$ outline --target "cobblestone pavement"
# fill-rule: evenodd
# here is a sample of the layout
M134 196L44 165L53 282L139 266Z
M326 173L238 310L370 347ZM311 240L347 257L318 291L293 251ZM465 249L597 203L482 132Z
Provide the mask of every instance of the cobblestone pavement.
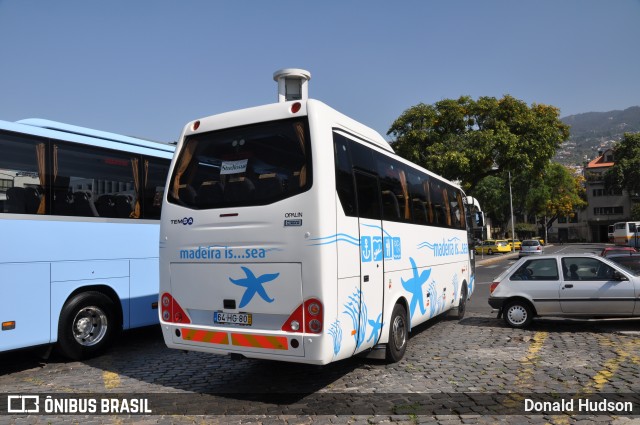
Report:
M3 394L96 394L102 397L111 394L155 398L154 412L167 413L143 416L119 415L0 416L0 423L132 423L145 424L168 423L325 424L341 423L362 424L423 424L511 423L538 424L640 423L640 404L636 398L632 415L596 414L578 416L531 414L524 411L525 399L543 400L552 399L637 396L640 391L640 322L632 320L604 321L538 320L527 330L510 329L493 316L474 314L459 322L447 319L434 320L414 330L404 361L390 365L374 360L355 358L322 367L245 359L239 360L201 353L172 351L165 347L158 326L125 333L116 347L102 357L83 362L72 362L54 358L43 361L26 352L0 354L0 387ZM280 405L271 403L275 395Z

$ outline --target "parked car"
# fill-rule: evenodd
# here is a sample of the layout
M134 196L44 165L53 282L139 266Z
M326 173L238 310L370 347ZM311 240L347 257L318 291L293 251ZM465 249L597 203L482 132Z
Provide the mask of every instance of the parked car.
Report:
M543 238L539 237L532 237L531 239L537 240L541 243L540 244L544 246L545 244L545 242Z
M538 240L534 239L531 239L522 241L522 246L519 254L519 258L530 255L541 255L544 253L544 249Z
M640 276L606 258L582 254L558 254L521 258L492 282L488 301L491 306L499 311L498 317L502 317L510 327L523 328L529 325L535 316L602 317L629 317L640 313L636 307L636 294L640 293Z
M510 248L512 248L513 244L515 246L515 250L520 250L522 245L522 243L520 240L508 239L507 241Z
M611 255L607 256L608 259L627 268L630 271L635 273L636 275L640 274L640 253L635 253L631 252L633 253L628 253Z
M506 240L486 240L480 245L475 247L474 250L476 255L481 254L479 253L492 255L495 253L502 253L511 252L511 248L508 244Z
M614 246L610 247L605 247L602 251L600 255L604 257L607 257L612 255L625 254L633 253L637 252L635 248L627 246Z

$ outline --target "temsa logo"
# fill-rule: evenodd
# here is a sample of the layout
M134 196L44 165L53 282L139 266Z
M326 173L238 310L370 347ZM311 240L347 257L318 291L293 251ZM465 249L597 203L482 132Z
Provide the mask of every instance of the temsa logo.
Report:
M181 219L174 219L170 220L171 224L175 224L192 225L194 220L193 219L192 217L185 217Z

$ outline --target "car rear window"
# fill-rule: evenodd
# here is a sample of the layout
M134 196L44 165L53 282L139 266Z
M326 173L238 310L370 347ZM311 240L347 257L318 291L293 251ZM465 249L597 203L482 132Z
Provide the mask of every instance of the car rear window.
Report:
M522 246L538 246L540 245L538 241L534 240L526 240L522 242Z

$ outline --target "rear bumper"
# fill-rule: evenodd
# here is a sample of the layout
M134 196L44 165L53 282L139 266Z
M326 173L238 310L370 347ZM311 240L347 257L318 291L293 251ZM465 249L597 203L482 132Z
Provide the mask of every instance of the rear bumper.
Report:
M502 298L490 297L488 300L489 305L493 308L496 309L501 310L503 306L506 299L507 298Z
M238 328L203 327L186 324L176 324L163 322L161 326L165 343L168 348L191 351L196 351L224 355L233 354L251 358L286 361L313 364L326 364L332 361L332 351L327 355L323 355L322 335L303 333L295 334L287 332L270 332Z
M543 255L543 251L520 251L519 254L519 258L523 257L524 256L530 256Z

